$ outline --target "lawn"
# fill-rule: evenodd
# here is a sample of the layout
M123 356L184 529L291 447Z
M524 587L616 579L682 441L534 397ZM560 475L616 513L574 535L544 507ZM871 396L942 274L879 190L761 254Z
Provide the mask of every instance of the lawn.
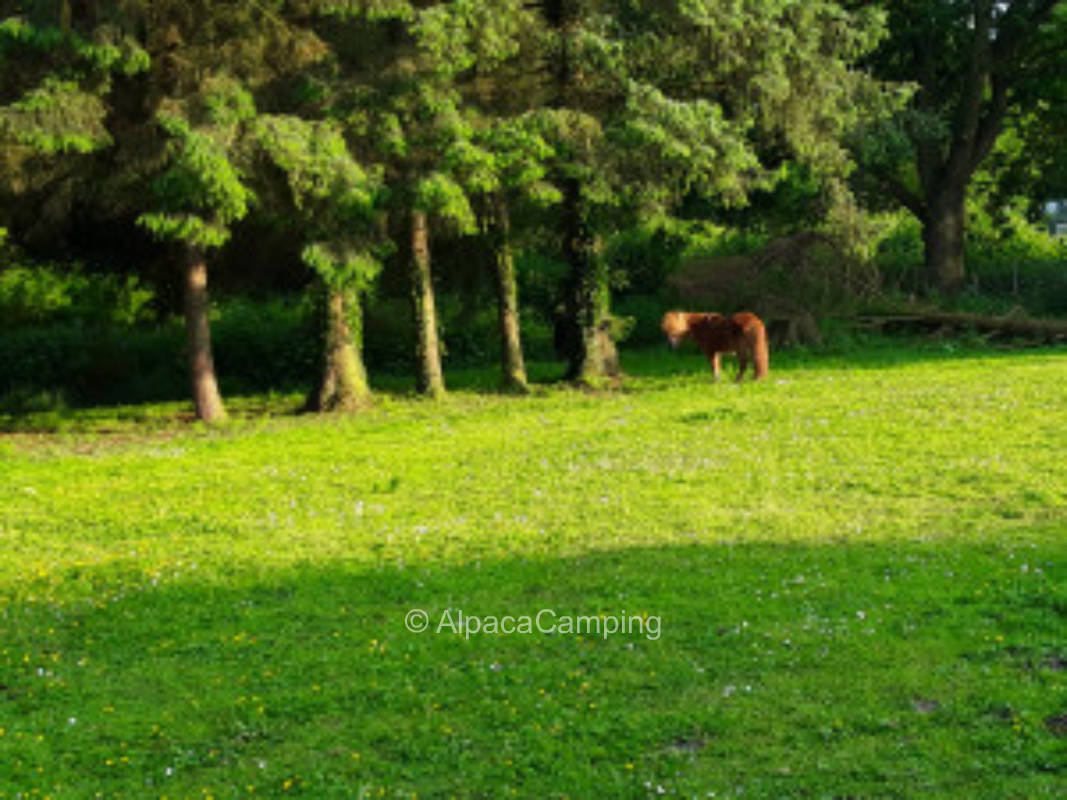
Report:
M5 423L30 431L0 436L0 798L695 797L1063 797L1067 771L1067 350L1012 352L884 343L864 353L774 358L770 381L713 385L694 352L632 354L624 364L632 376L624 390L594 395L547 385L525 399L487 392L491 372L450 376L458 390L438 404L390 391L366 414L346 419L292 415L297 397L237 399L235 421L214 431L174 419L178 406L87 410ZM404 624L412 609L424 610L430 629L414 634Z

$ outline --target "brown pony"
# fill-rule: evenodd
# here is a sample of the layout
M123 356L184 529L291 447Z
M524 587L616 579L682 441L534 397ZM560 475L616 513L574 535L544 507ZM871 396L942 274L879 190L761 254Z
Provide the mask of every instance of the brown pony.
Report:
M740 312L729 317L716 313L702 313L671 311L664 315L661 326L672 347L676 347L679 341L687 338L695 342L703 350L711 365L715 380L719 380L721 373L720 357L722 353L736 353L739 361L738 383L742 380L749 361L753 363L754 381L767 376L769 365L767 339L764 324L754 313Z

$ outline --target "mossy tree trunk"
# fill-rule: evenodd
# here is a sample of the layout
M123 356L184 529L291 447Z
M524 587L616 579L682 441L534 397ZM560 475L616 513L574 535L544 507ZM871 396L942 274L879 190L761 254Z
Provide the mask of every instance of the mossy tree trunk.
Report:
M320 382L308 398L307 409L320 412L351 412L365 407L370 403L371 395L362 356L362 323L358 292L322 287L322 314L324 329L323 369Z
M529 389L522 348L517 285L510 234L510 215L506 197L498 192L492 197L490 238L494 253L495 285L498 304L498 322L501 345L502 386L505 390L520 393L528 393Z
M213 423L225 419L226 413L218 387L213 359L209 316L210 300L207 285L207 265L204 249L194 246L187 246L185 252L184 277L184 311L187 347L192 395L197 417L207 423Z
M563 184L563 255L569 266L569 274L564 284L563 323L567 329L560 339L564 346L567 369L566 378L584 386L598 387L620 375L617 351L611 336L610 307L610 294L606 267L599 255L595 236L589 224L579 181L575 179L566 179Z
M562 255L570 270L562 285L562 314L557 312L555 337L558 353L568 362L565 378L586 387L598 387L619 376L618 360L610 329L610 294L605 266L599 255L596 234L590 222L580 178L563 174L557 181L562 193L561 215ZM579 79L572 52L582 10L581 4L565 0L552 0L543 4L542 9L549 27L558 33L560 47L554 58L555 97L549 105L561 109L585 108L584 101L577 91Z
M446 394L441 361L437 318L431 269L428 221L425 211L415 210L411 214L411 245L410 264L414 315L416 326L416 386L420 393L436 398Z

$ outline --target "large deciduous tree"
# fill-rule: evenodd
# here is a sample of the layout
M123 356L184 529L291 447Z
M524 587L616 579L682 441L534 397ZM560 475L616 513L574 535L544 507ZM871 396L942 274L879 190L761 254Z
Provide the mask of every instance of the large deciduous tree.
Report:
M948 292L958 290L966 280L964 256L967 190L972 177L994 147L1008 114L1042 114L1049 91L1062 84L1062 76L1067 70L1067 4L1060 0L902 0L882 4L888 12L890 34L870 60L877 74L885 80L914 83L916 90L907 108L867 132L857 148L866 173L918 218L922 226L927 282L930 287Z

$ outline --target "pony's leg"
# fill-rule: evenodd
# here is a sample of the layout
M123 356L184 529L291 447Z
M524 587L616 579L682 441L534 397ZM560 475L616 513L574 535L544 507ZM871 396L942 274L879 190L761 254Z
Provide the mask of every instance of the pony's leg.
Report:
M739 349L737 353L739 367L736 382L740 383L742 380L748 364L748 359L746 354L743 349Z
M716 382L720 380L721 376L721 353L715 352L710 355L710 360L713 373L713 378Z

